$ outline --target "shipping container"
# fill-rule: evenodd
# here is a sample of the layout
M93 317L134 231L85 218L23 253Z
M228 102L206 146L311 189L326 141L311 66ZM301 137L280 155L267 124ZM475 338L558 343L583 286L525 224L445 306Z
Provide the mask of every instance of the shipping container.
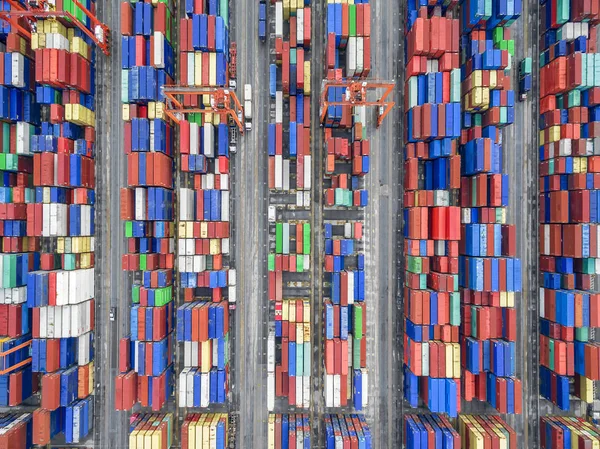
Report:
M279 449L284 447L311 448L310 429L310 420L308 415L304 414L269 414L268 427L268 448Z
M181 445L182 449L208 449L212 448L219 449L226 449L228 446L229 418L226 413L206 414L191 413L186 415L185 419L181 427Z
M339 447L359 447L367 449L372 448L372 436L364 415L354 414L332 414L330 415L324 415L325 435L324 447L327 449L335 449Z

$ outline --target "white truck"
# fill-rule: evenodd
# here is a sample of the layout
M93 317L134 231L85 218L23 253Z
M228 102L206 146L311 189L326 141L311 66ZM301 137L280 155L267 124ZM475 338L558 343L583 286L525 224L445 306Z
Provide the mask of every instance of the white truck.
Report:
M250 84L244 84L244 109L245 127L247 131L252 131L252 88Z

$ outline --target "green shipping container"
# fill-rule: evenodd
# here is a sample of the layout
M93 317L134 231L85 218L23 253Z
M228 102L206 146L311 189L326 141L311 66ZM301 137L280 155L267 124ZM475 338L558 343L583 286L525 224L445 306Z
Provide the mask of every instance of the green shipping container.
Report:
M268 271L275 271L275 254L269 254L268 257Z
M363 335L362 328L363 330L363 312L361 307L353 306L353 324L354 340L360 340Z
M450 295L450 324L453 326L459 326L461 322L460 313L460 296L459 292L452 292Z
M355 37L356 35L356 19L357 21L356 12L356 5L352 4L351 3L348 7L349 29L348 27L349 33L349 37Z
M303 363L304 371L306 375L310 375L311 371L311 343L305 341L304 346L304 359Z
M296 344L296 375L299 376L304 376L304 369L303 365L304 357L304 345L302 344Z
M220 14L224 21L226 27L230 26L229 25L229 0L220 0Z
M356 369L360 368L360 340L355 340L352 341L353 348L352 346L352 367Z
M311 251L311 227L310 223L304 223L303 228L303 254L308 255L310 255Z
M304 272L304 258L302 255L298 255L296 258L296 271L299 272Z
M276 223L276 253L278 254L282 254L283 252L283 223Z

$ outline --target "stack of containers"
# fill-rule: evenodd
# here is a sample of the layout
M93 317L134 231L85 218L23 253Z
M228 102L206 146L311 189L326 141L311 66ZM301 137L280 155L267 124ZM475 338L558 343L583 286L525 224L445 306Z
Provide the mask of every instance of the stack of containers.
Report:
M37 376L33 375L29 350L32 339L31 311L27 304L27 286L28 273L39 268L39 239L34 237L28 238L27 219L27 209L34 200L35 193L32 185L33 164L30 141L35 131L34 126L39 125L39 109L35 104L35 86L33 78L35 71L34 55L29 43L5 22L0 23L0 94L2 106L0 113L0 146L0 173L2 177L0 188L0 239L2 243L0 257L1 272L0 289L0 358L3 362L0 373L0 406L17 406L37 389Z
M31 414L29 413L18 414L14 413L8 414L0 414L0 447L14 447L20 449L29 449L32 447L33 433L33 423Z
M368 399L367 391L368 375L366 367L367 351L366 327L367 318L366 314L364 256L359 250L362 236L362 222L348 222L341 226L334 226L330 223L325 223L325 270L331 276L329 297L324 301L325 345L325 403L327 407L346 407L350 405L356 410L361 410L367 405ZM342 238L338 235L343 232Z
M289 405L307 409L310 404L311 354L311 330L310 326L311 312L310 302L306 299L286 299L275 302L275 329L268 334L268 382L275 382L275 397L287 397ZM274 397L269 394L268 403L270 411L274 408Z
M179 124L180 184L178 188L179 215L177 229L177 266L180 292L177 325L179 342L183 342L184 369L179 374L179 407L205 408L212 404L225 404L228 393L229 359L229 304L236 301L236 271L229 268L230 240L230 164L228 119L226 114L199 114L189 113ZM227 2L207 1L186 2L185 11L187 16L179 21L179 85L202 88L227 87L229 78L229 14ZM210 107L210 95L199 96L183 95L184 105L190 108Z
M276 107L275 121L268 126L268 150L269 190L295 194L297 207L310 208L310 191L312 186L310 121L311 67L310 43L311 37L311 14L310 1L297 2L279 1L274 2L275 10L275 61L270 66L270 96ZM289 36L284 40L284 21L288 22ZM289 116L284 119L284 108L288 108Z
M405 441L405 445L406 449L410 449L425 448L429 449L442 448L450 448L457 449L461 447L461 439L459 434L452 426L447 418L443 415L435 414L429 415L405 415L404 419Z
M275 252L269 254L268 258L269 284L269 299L272 301L281 301L283 298L283 272L305 273L310 271L311 231L310 223L300 221L298 222L277 222L275 225Z
M500 416L495 415L491 416L479 415L460 415L458 421L458 429L463 448L479 448L490 447L502 447L508 449L515 449L519 447L517 440L516 432L502 420Z
M406 43L406 64L407 68L405 105L406 117L404 164L405 169L404 194L404 237L406 277L404 288L404 396L413 408L419 406L419 398L429 410L456 416L460 409L460 361L459 330L460 322L458 272L459 243L461 236L459 199L461 158L458 154L458 138L460 134L460 115L459 22L456 18L456 0L444 7L448 2L438 1L415 9L411 7L407 10Z
M564 417L554 416L556 417L547 416L540 418L540 445L541 449L562 449L576 443L581 446L586 447L592 447L600 444L600 433L595 425L580 418L564 416Z
M275 449L291 448L294 447L298 449L310 449L311 445L310 434L310 425L309 416L304 414L269 414L268 429L268 447Z
M462 166L461 191L462 220L459 268L460 276L462 325L461 340L464 392L463 396L466 401L477 399L488 403L502 413L521 414L521 382L516 376L517 311L515 306L521 287L521 262L516 257L516 226L506 223L506 211L509 194L509 175L503 173L503 150L512 151L516 142L503 146L503 129L514 122L515 93L511 88L511 76L516 74L513 70L514 43L510 38L509 26L520 16L520 2L511 2L501 15L495 8L490 15L482 2L462 2L461 15L462 36L461 40L462 86L464 114L461 141Z
M27 304L32 310L32 365L35 372L41 373L41 408L33 412L34 444L49 444L53 436L63 432L66 443L79 443L89 435L93 424L94 354L94 305L95 163L95 45L81 29L55 20L38 20L31 38L31 50L35 57L34 71L28 75L37 83L35 90L41 124L23 142L33 156L33 199L27 206L27 236L38 238L40 255L39 271L29 271L27 279ZM78 7L75 11L79 21L90 27L88 19ZM85 3L94 12L94 4Z
M225 449L229 447L228 442L228 415L225 413L213 413L203 414L191 413L186 416L181 426L181 449Z
M172 46L172 6L170 2L136 3L122 2L121 7L122 58L122 115L125 135L124 150L127 156L127 187L121 190L121 219L125 221L125 235L127 239L127 252L122 259L122 268L133 275L130 317L130 360L121 367L124 371L116 379L116 408L127 410L137 402L158 412L171 395L172 386L174 342L173 333L173 278L174 254L173 129L166 117L162 86L173 84L174 72L174 56Z
M370 430L363 414L351 414L347 415L339 414L324 415L325 431L325 449L335 449L341 447L358 447L368 449L372 448L372 442Z
M170 449L174 441L174 418L172 413L162 414L136 413L129 418L129 449L139 449L148 447L154 449Z
M226 300L218 303L208 302L194 302L186 303L177 309L177 342L183 342L184 350L184 368L179 375L179 403L181 407L195 408L206 408L212 403L224 403L226 398L226 368L229 363L229 319L228 306Z
M324 390L326 407L334 408L345 407L361 411L368 403L368 372L366 368L366 317L364 255L358 244L362 241L364 209L368 203L368 192L364 187L364 176L369 172L370 160L370 143L366 138L366 108L362 106L329 106L326 112L324 140L327 148L325 163L324 201L326 208L349 208L359 221L347 220L343 226L324 223L325 244L324 311ZM327 80L365 79L370 71L370 4L366 1L351 1L342 3L329 0L327 6ZM346 91L337 87L328 89L329 101L341 101Z
M277 0L272 2L275 32L274 51L270 66L270 96L275 105L275 120L268 124L268 183L270 195L295 195L295 208L311 208L312 171L310 122L311 118L310 98L311 92L311 0L294 2ZM312 310L307 291L302 285L310 284L311 226L309 222L284 219L269 226L271 251L268 257L268 298L270 302L270 320L272 324L268 339L267 410L287 411L292 408L309 408L311 389L311 330L310 326ZM283 415L286 421L286 430L281 433L281 421L274 441L275 447L287 447L287 415ZM276 408L276 398L287 398L278 402ZM296 435L301 435L299 426Z
M598 273L598 205L598 156L600 152L600 55L597 51L597 25L600 19L597 3L554 1L545 1L541 8L540 69L540 197L539 264L541 273L540 294L540 394L563 410L570 409L570 392L589 404L595 399L594 381L600 380L598 346L593 337L593 328L600 327ZM569 385L574 382L574 389Z

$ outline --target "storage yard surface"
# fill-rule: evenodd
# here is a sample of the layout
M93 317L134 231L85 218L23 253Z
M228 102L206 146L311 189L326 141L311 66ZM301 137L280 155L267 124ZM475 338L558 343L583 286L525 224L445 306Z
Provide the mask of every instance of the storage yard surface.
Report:
M183 0L82 2L87 14L67 0L56 6L60 20L52 21L38 3L0 0L0 237L0 448L61 447L150 449L293 448L567 448L600 446L600 351L595 327L599 327L600 189L600 1L580 0ZM344 103L348 80L358 81L374 105ZM378 98L389 87L394 106L378 126L384 107ZM98 22L110 28L109 47L101 50ZM223 105L227 112L199 113ZM23 16L37 19L35 29Z

